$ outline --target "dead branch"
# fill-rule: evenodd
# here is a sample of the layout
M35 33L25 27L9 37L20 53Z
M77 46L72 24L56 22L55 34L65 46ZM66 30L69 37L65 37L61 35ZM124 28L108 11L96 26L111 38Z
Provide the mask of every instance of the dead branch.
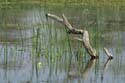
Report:
M80 38L75 37L74 39L79 41L82 42L84 41Z
M92 48L92 46L90 44L89 38L89 34L87 30L85 32L84 30L83 37L83 45L88 53L90 54L91 58L98 58L98 56L96 54L96 50Z
M113 58L112 54L108 51L108 49L104 47L104 50L109 59L113 59Z
M46 14L46 16L51 18L65 25L66 27L67 29L68 27L68 32L74 34L83 34L84 31L81 29L77 29L73 28L71 24L70 24L68 20L63 13L62 17L64 18L61 18L55 15L51 14Z
M84 47L91 57L92 58L98 58L97 54L96 56L96 51L94 50L90 44L89 38L89 34L87 30L78 29L74 28L73 27L69 22L65 15L63 13L62 18L59 17L55 15L51 14L46 14L46 16L51 18L65 25L68 30L69 33L75 34L79 34L83 36L82 40L81 39L77 39L77 40L82 41L83 45Z
M51 18L59 22L63 23L63 19L55 15L51 14L47 13L49 14L46 14L46 16Z

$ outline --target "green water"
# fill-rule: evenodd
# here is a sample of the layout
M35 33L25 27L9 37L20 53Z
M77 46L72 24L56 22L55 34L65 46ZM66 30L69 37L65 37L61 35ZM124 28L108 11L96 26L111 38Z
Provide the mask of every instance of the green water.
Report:
M124 40L125 30L124 25L125 27L125 10L124 12L125 7L121 5L107 6L92 6L81 4L80 5L76 4L66 4L62 2L64 4L58 5L51 5L49 2L49 5L45 3L43 4L41 0L41 3L34 2L35 4L27 2L28 3L17 3L16 5L16 0L12 3L6 2L0 4L0 83L124 83L125 81L125 63L124 59L125 59L124 55L125 45ZM77 35L69 35L63 25L45 16L46 13L51 13L57 15L61 17L64 13L72 25L76 28L87 29L89 32L92 46L96 49L100 59L94 60L90 60L90 56L86 52L81 43L72 39ZM103 47L106 47L113 55L115 59L107 61L107 57L103 51Z

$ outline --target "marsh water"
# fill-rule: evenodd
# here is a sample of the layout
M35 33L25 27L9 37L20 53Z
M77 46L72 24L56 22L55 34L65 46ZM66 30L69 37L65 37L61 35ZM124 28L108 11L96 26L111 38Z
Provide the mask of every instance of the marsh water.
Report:
M1 6L0 13L0 83L125 83L125 41L125 14L125 10L124 12L125 7L121 6L114 6L96 7L81 5L60 5L62 6L56 5L51 6L43 5L22 5L22 6L7 4L9 5L5 5ZM81 37L75 35L69 34L63 25L45 16L46 13L51 13L57 15L61 17L62 13L66 15L72 25L76 28L80 28L88 30L90 35L90 39L92 46L96 49L100 59L94 60L90 60L90 56L86 52L80 41L74 40L74 37ZM102 49L106 47L112 54L114 58L112 60L108 60L108 58Z

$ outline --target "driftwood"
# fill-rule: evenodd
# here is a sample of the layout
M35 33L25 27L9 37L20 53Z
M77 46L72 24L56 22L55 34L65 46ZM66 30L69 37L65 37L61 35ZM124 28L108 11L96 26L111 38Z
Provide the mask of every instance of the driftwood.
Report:
M82 42L84 47L87 52L91 57L91 58L95 59L93 58L98 58L97 54L96 53L95 49L93 49L90 43L89 36L89 34L87 30L77 29L72 26L69 22L67 18L66 18L64 14L63 13L62 18L59 17L55 15L51 14L46 14L46 16L51 18L61 23L66 26L66 29L68 29L68 33L74 34L78 34L82 35L82 39L76 38L74 38Z
M112 54L108 51L108 49L104 47L104 50L109 59L113 59L113 58Z

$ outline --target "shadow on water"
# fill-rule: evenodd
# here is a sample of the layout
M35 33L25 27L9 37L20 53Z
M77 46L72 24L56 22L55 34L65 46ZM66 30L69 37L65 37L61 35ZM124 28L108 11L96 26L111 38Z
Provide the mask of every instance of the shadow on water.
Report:
M15 7L15 9L10 8L6 8L7 4L4 9L0 9L0 67L0 82L3 83L61 83L125 83L125 60L124 53L125 47L124 37L125 33L124 24L125 26L124 19L124 7L117 6L110 7L112 8L106 7L98 7L82 6L64 5L67 7L61 6L49 6L45 5L43 6L39 6L33 5L29 7ZM81 28L84 26L90 32L91 42L93 46L97 51L100 57L100 60L88 60L90 58L83 48L82 44L78 42L71 39L74 35L67 36L66 31L62 25L50 19L46 20L45 13L47 12L52 13L60 16L63 12L67 16L70 22L76 27ZM108 60L103 51L103 47L107 47L111 52L115 58L112 60ZM95 23L89 26L93 21Z

